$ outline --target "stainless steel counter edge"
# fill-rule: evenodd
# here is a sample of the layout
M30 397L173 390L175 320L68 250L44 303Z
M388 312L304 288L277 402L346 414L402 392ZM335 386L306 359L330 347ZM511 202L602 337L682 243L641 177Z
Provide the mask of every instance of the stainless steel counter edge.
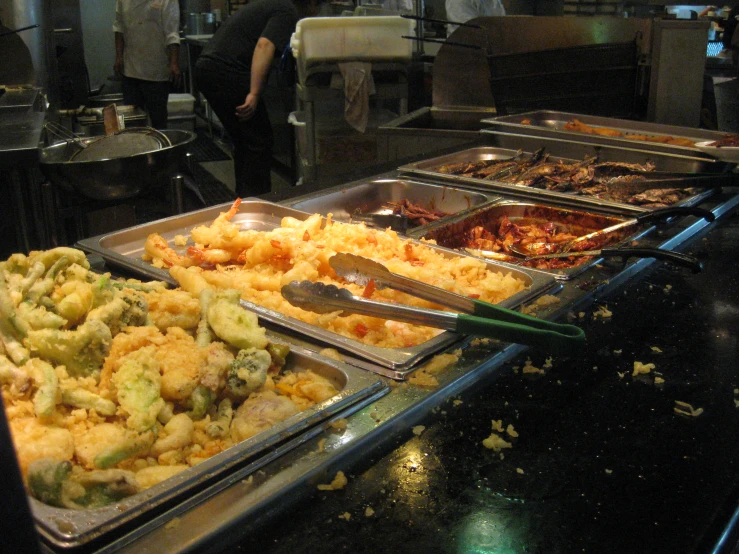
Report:
M503 363L524 351L526 347L466 340L446 350L463 349L458 363L439 374L439 387L430 389L407 385L398 385L388 394L349 416L346 429L339 433L332 431L329 425L300 447L260 469L252 478L234 481L232 485L198 505L176 508L151 522L149 532L143 536L135 533L103 548L100 553L128 552L137 554L167 552L200 552L218 536L238 526L241 535L247 528L256 528L263 520L288 504L306 496L314 491L317 484L330 482L337 470L346 470L351 480L351 462L371 455L373 450L403 436L411 437L412 429L430 410L439 407L483 378L494 375ZM539 318L556 319L585 309L603 296L612 292L651 264L653 260L641 259L620 269L610 264L596 266L565 287L560 293L560 305L539 312ZM685 243L713 224L689 216L671 225L665 235L646 237L640 244L670 248ZM739 206L739 191L732 190L733 196L725 197L722 202L708 205L719 219ZM576 285L585 280L596 284L586 292Z

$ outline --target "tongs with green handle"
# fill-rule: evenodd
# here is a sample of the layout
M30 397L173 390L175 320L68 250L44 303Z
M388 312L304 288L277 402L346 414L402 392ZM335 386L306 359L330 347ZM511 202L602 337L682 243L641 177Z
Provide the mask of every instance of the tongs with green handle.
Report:
M329 285L305 281L301 283L294 282L282 288L282 294L289 302L302 308L321 313L339 310L418 324L460 333L495 338L504 341L549 348L553 353L564 353L582 345L586 338L581 328L571 325L553 323L478 300L469 298L390 272L381 264L368 259L348 254L338 254L329 259L330 266L347 280L360 284L368 284L371 278L377 288L390 287L423 299L452 308L462 313L454 313L374 301L354 296L348 290Z

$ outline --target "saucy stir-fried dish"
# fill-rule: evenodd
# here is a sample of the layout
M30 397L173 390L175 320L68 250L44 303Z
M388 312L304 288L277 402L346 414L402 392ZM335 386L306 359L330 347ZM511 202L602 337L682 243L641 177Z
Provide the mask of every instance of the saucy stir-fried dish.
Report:
M290 348L270 341L254 315L239 306L239 291L207 287L197 297L182 289L167 289L164 283L114 279L92 270L83 252L70 248L58 248L47 251L15 254L0 264L0 384L19 465L30 494L47 505L75 509L100 507L140 492L338 393L332 382L311 371L286 370Z

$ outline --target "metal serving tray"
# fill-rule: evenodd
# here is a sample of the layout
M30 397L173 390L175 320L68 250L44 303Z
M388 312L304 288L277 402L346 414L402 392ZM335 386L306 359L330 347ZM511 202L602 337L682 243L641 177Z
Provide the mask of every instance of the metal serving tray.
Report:
M254 471L310 439L310 428L336 414L351 413L388 392L389 387L380 377L352 366L317 354L294 344L290 344L291 351L285 369L297 371L309 369L330 380L339 391L334 397L290 417L267 430L236 445L148 489L114 504L98 509L75 510L52 507L30 498L37 529L45 541L55 546L67 548L82 546L105 535L119 533L147 520L151 512L198 492L209 490L214 494L223 487L230 474L239 470L242 479L245 466Z
M292 207L306 212L326 215L330 212L334 219L342 221L361 221L382 228L387 227L388 216L393 215L393 209L387 203L407 200L426 209L434 209L453 215L467 212L498 198L484 193L454 188L446 185L437 185L410 180L389 178L375 180L327 193L318 192L286 204ZM412 220L407 220L408 230L415 227L423 227L427 225L416 225Z
M548 110L541 110L483 119L481 123L489 125L488 130L542 137L561 138L596 144L634 148L662 153L668 153L713 159L710 155L695 147L683 146L571 131L564 129L565 124L575 118L587 125L618 130L625 134L656 136L669 136L686 139L696 142L718 140L725 137L726 133L697 128L693 128L630 120Z
M542 204L509 200L501 200L450 220L436 223L423 229L412 232L413 237L436 241L440 244L455 249L460 248L461 237L472 228L478 226L494 229L498 226L501 218L505 216L514 223L525 218L532 218L557 222L567 222L579 224L590 232L630 219L626 217L594 212L571 209ZM575 266L559 269L538 269L550 273L558 279L565 280L570 279L603 260L602 257L593 257ZM653 229L655 225L644 225L630 231L626 230L617 244L625 243L640 238ZM516 264L513 258L510 263Z
M636 214L650 211L645 207L572 193L552 191L500 182L440 173L435 169L441 165L490 159L503 159L513 157L520 149L528 157L543 146L550 155L550 159L573 162L597 155L600 161L616 161L641 164L652 161L659 171L687 174L705 172L716 174L715 178L729 182L732 173L722 173L729 164L706 158L696 158L631 149L606 146L547 138L497 133L487 135L491 145L471 148L445 155L407 164L397 168L400 172L432 180L446 182L458 187L488 192L493 192L540 201L555 201L559 204L624 214ZM683 200L675 205L693 205L712 195L716 190L708 189Z
M109 263L138 274L176 284L168 271L156 268L141 259L145 239L151 232L157 232L171 243L175 235L187 235L194 226L201 224L210 224L218 214L230 208L229 203L194 212L168 218L120 231L83 240L76 245L87 252L99 255ZM458 340L460 335L446 331L418 346L406 348L385 348L365 345L359 342L258 305L242 301L243 305L256 313L265 320L293 332L297 332L319 343L332 346L372 363L362 367L399 378L410 372L419 361ZM242 201L239 211L231 221L240 225L241 229L253 229L266 231L279 227L282 217L289 216L302 220L310 217L309 213L269 202L254 199ZM490 270L510 273L523 280L527 288L502 303L504 307L513 308L556 286L556 282L550 274L527 268L518 268L486 260ZM450 258L464 256L460 252L433 246ZM392 372L382 371L388 367Z

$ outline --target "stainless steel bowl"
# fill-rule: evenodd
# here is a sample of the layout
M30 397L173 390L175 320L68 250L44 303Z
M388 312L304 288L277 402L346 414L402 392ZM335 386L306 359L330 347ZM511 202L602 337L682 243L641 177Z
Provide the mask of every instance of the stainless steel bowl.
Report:
M62 142L39 149L39 161L42 172L51 183L68 192L73 192L94 200L116 200L134 197L152 188L167 185L170 179L178 170L180 162L184 159L188 146L196 137L194 132L183 130L161 130L170 140L172 146L131 156L97 161L75 162L69 160L76 146L67 142ZM92 137L81 142L91 142L98 137Z

